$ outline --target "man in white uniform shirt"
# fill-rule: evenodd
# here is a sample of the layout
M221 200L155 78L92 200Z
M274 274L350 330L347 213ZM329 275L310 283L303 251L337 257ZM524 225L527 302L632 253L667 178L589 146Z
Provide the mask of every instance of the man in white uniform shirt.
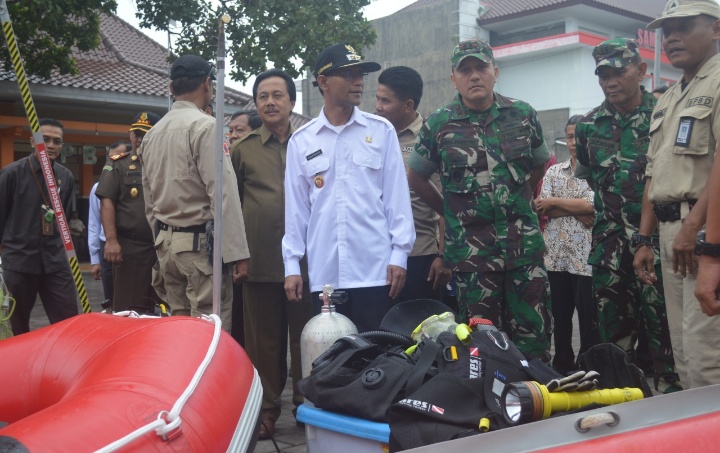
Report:
M96 189L99 183L95 183L92 188L89 197L88 236L88 247L90 258L92 275L95 280L102 280L104 297L104 301L109 301L111 308L114 290L114 282L112 268L112 263L104 259L104 251L106 239L101 221L100 208L100 199L95 195ZM121 140L115 142L109 146L107 154L108 159L116 155L124 153L130 153L132 149L131 142Z
M377 329L383 317L404 286L408 255L412 249L415 237L409 190L398 140L393 126L384 118L358 110L363 91L363 76L381 69L379 64L365 61L348 43L329 46L317 58L314 74L325 103L319 116L295 132L288 143L285 185L285 233L282 243L283 258L285 266L285 290L290 301L298 301L303 293L299 261L307 252L309 276L315 311L319 313L321 304L317 294L326 283L348 293L348 302L336 308L354 322L360 332Z

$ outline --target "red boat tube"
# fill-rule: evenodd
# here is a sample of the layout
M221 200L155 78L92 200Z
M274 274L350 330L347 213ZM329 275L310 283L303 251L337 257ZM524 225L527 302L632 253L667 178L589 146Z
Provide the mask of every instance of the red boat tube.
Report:
M103 314L84 314L42 329L0 342L0 421L10 423L0 430L0 452L65 452L117 451L130 452L242 452L253 444L261 402L262 389L257 373L241 347L227 334L206 320L186 317L132 319ZM147 427L152 424L165 426L147 431ZM172 429L159 420L173 421ZM198 371L204 362L208 365L202 374ZM182 395L188 398L181 406Z

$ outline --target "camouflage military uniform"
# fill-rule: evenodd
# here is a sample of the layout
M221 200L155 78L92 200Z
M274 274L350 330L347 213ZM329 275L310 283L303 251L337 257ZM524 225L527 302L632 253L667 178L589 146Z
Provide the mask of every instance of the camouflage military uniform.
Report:
M599 310L600 333L602 341L615 343L633 357L639 322L644 322L657 379L661 375L672 381L674 365L663 292L659 250L653 247L656 256L655 271L658 278L654 285L645 284L637 278L633 266L634 249L630 245L631 235L639 230L645 180L646 154L649 142L648 134L651 116L656 100L641 87L643 97L641 105L632 113L620 114L607 101L587 114L576 126L577 176L589 180L595 191L594 203L597 214L593 229L592 247L588 261L593 267L593 285Z
M456 273L461 320L477 314L489 319L509 333L520 350L529 358L539 357L549 361L549 338L552 328L549 304L549 286L543 260L544 243L536 214L531 206L532 190L528 182L533 169L550 158L536 113L527 103L495 94L495 101L489 110L482 112L473 111L464 106L459 95L450 103L431 115L422 129L408 163L410 168L421 175L428 176L440 168L443 191L445 228L445 265Z

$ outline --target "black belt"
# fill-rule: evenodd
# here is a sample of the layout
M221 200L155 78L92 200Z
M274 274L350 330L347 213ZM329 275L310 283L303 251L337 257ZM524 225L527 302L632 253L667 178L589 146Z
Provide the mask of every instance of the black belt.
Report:
M205 225L199 225L187 227L174 227L166 224L158 220L157 225L160 230L170 231L182 233L205 233L206 229Z
M660 204L654 204L653 209L659 222L673 222L681 220L681 201L676 203ZM689 210L692 209L697 200L687 200Z
M153 239L152 236L148 236L143 234L137 234L133 230L122 229L118 228L117 233L118 237L129 239L134 241L146 243L153 243Z

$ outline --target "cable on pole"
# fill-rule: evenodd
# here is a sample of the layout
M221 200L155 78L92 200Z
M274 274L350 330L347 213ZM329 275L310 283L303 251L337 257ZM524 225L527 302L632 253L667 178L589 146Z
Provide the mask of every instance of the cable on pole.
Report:
M59 195L58 189L40 128L38 119L14 32L6 0L0 0L0 20L7 43L16 78L18 83L26 114L33 137L38 158L40 162L43 174L66 253L77 290L83 312L90 313L91 309L79 266L78 260L73 245L69 227Z

